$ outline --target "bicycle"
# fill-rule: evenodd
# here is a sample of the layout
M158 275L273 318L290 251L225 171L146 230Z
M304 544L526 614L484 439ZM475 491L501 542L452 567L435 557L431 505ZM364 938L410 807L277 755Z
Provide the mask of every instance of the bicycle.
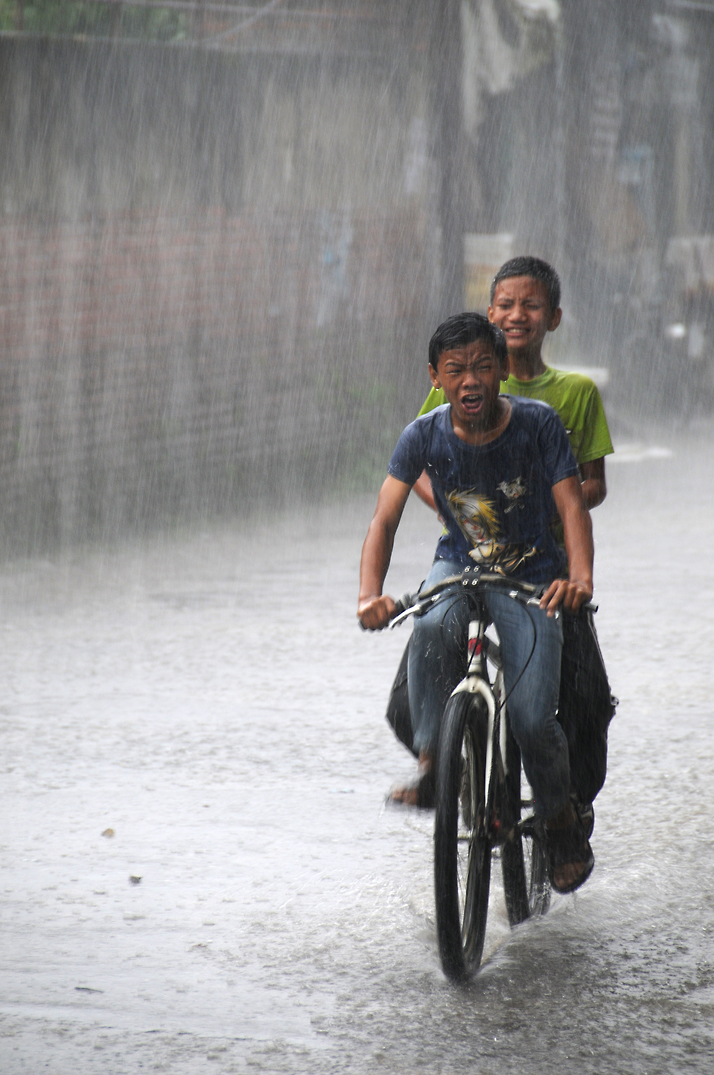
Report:
M402 596L390 626L394 627L412 615L421 615L439 601L446 590L460 584L475 607L469 625L466 675L454 689L444 711L437 754L434 847L434 870L437 935L442 966L447 977L459 981L472 975L481 964L487 920L492 853L500 848L506 909L511 927L548 910L551 895L543 823L532 814L533 802L521 771L520 752L508 724L502 665L498 643L486 633L490 621L480 596L484 589L495 586L525 606L538 605L541 589L471 567L417 594Z

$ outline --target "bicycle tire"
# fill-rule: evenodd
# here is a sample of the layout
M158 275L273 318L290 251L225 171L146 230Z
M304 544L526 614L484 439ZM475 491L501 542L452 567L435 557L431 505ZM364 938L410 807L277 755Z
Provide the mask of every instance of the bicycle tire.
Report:
M436 923L441 962L445 975L455 981L463 980L477 970L482 957L487 921L491 860L491 842L487 824L488 818L485 778L486 741L488 732L487 710L482 698L467 692L460 692L449 699L442 722L437 761L434 851Z
M547 853L543 839L538 836L524 833L522 838L528 883L528 890L529 908L531 916L539 916L545 914L549 909L552 891L550 882L547 857Z
M509 730L506 749L508 774L504 786L504 802L500 808L501 820L509 831L502 848L501 857L505 902L510 925L515 926L532 916L544 915L550 906L551 889L549 880L546 850L536 822L526 826L521 832L517 829L522 809L522 782L520 752L514 738Z

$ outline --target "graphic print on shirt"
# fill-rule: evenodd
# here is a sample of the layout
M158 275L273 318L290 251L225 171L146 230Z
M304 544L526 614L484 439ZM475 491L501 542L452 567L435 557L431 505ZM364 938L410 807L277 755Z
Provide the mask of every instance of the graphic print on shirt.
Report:
M509 574L518 568L530 557L536 554L536 548L519 543L504 543L500 531L496 505L473 489L467 490L454 490L445 494L450 509L462 533L473 547L468 555L478 563L499 574ZM512 501L509 507L515 507L517 500L526 491L524 486L522 491L510 497Z
M508 505L505 509L506 515L517 507L521 509L524 507L523 498L526 492L526 488L519 475L515 480L508 482L502 481L496 488L503 493L509 501Z

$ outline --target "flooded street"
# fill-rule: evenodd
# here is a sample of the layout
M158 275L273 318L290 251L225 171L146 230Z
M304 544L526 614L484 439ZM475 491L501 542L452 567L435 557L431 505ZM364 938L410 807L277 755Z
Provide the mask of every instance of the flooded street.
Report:
M546 918L509 931L500 889L494 884L484 967L469 989L456 989L442 976L436 947L431 872L431 816L383 808L384 795L413 765L384 722L385 699L409 628L370 637L357 629L355 614L359 550L373 506L373 498L159 539L126 548L6 565L0 570L2 699L0 1069L4 1075L128 1075L137 1071L306 1073L603 1073L710 1072L714 1047L714 736L710 685L714 636L714 530L708 443L704 434L688 445L660 438L608 461L609 497L595 513L598 630L619 709L611 728L609 779L596 804L595 874L578 895L556 898ZM408 506L388 582L394 595L417 585L429 566L438 527L416 501Z

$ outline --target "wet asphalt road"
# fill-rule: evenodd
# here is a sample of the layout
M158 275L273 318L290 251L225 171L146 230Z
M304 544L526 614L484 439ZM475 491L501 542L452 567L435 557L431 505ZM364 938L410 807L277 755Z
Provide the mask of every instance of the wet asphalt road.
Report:
M6 1075L127 1075L134 1072L407 1073L711 1072L714 1053L714 718L710 687L714 641L714 527L707 439L690 444L657 442L672 453L637 447L609 466L610 496L596 513L598 630L619 708L611 730L609 779L596 804L595 873L580 894L556 899L547 918L509 931L499 889L492 896L485 966L469 989L455 989L440 974L433 919L430 816L383 809L384 794L413 767L383 721L384 702L408 629L371 637L358 631L354 618L359 551L373 499L169 537L111 551L88 550L55 560L8 564L0 570L0 740L2 744L0 926L0 1070ZM427 571L438 530L417 502L408 509L389 579L392 593L413 587Z

